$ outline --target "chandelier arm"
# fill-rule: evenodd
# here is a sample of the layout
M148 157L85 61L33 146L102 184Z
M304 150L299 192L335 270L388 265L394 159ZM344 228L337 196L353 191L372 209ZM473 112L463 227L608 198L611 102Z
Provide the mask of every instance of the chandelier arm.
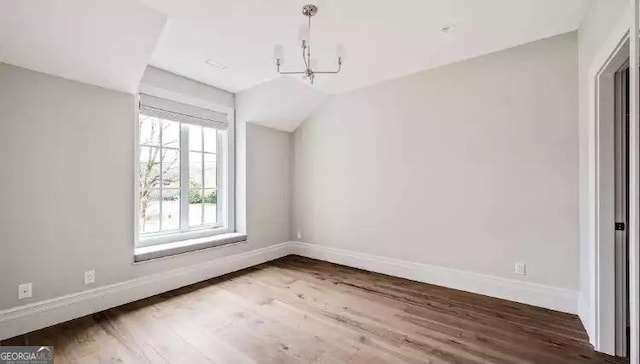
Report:
M306 74L306 72L304 71L281 71L280 66L281 68L281 61L278 57L278 59L276 59L277 72L280 74Z
M278 71L279 74L284 74L282 75L289 74L306 74L306 72L302 71Z
M340 57L338 60L338 69L335 71L314 71L314 74L336 74L340 72L341 70L341 68L342 62Z

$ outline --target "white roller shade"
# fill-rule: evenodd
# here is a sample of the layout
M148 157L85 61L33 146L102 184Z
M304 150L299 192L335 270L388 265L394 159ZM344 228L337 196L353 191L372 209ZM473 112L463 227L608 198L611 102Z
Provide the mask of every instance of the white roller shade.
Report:
M227 114L190 105L177 102L170 100L144 94L140 94L140 113L146 115L164 119L209 127L226 130L228 126Z

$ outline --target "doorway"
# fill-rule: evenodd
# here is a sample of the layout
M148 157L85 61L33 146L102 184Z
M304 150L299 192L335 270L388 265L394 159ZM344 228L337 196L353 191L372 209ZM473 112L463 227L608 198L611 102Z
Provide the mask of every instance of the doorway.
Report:
M629 210L630 206L629 201L629 117L630 113L629 74L629 65L626 61L621 68L614 74L614 133L615 183L614 187L615 205L615 355L622 357L629 357L629 340L630 336L629 305L629 236L628 232Z
M631 185L624 182L625 167L629 162L627 148L630 152L631 139L624 126L623 116L627 110L629 85L625 80L625 71L629 65L629 39L628 32L612 50L609 56L595 74L594 147L595 166L594 185L595 238L594 251L595 263L593 272L595 280L593 289L594 309L593 344L596 350L612 355L626 356L626 321L630 307L625 299L629 286L626 273L625 254L630 257L625 247L631 236L627 227L631 221L627 218L627 211L631 212L629 205L622 202L629 199L629 193L624 193Z

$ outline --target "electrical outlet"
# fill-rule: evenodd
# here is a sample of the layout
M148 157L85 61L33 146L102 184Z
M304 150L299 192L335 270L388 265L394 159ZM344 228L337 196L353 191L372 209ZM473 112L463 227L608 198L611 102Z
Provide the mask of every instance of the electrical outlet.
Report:
M297 231L297 239L300 240L302 239L302 235L301 231Z
M93 284L95 281L95 270L84 271L84 280L86 285L91 284Z
M523 262L516 262L515 265L514 273L520 275L526 275L526 264Z
M19 285L18 286L18 300L22 299L31 298L32 296L32 283L24 283Z

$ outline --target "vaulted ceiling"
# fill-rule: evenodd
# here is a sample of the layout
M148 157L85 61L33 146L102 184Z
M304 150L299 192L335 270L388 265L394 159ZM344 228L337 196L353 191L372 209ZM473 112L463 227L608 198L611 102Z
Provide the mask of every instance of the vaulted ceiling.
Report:
M301 15L301 7L308 2L318 4L319 12L312 20L312 35L313 57L318 68L331 69L335 67L336 45L343 44L345 56L343 71L339 76L317 76L315 88L328 93L336 93L503 49L577 29L585 9L585 0L302 0L143 0L146 4L169 15L169 20L151 58L152 65L236 92L276 77L273 58L274 46L280 45L284 48L285 70L300 69L302 65L299 34L306 18ZM211 59L229 67L223 70L207 65L206 59ZM454 26L449 33L440 32L443 26Z
M139 2L126 0L0 0L0 62L8 63L49 74L125 92L135 92L158 39L166 22L167 16Z
M290 77L279 77L272 80L243 91L236 94L237 117L244 121L249 121L277 129L291 132L295 130L308 116L324 102L328 95Z
M577 29L588 0L245 0L0 0L0 61L75 80L127 92L135 92L147 64L233 92L245 91L245 98L256 105L251 119L286 131L295 128L327 94L337 93L507 48ZM320 11L312 20L313 65L317 68L335 68L336 45L341 44L344 49L344 66L341 75L318 75L311 89L298 77L279 79L273 59L274 46L279 45L284 49L284 70L294 70L302 68L299 44L300 27L306 22L300 10L307 1L318 5ZM224 69L206 64L206 59L224 65ZM441 27L451 27L450 31L442 32Z

